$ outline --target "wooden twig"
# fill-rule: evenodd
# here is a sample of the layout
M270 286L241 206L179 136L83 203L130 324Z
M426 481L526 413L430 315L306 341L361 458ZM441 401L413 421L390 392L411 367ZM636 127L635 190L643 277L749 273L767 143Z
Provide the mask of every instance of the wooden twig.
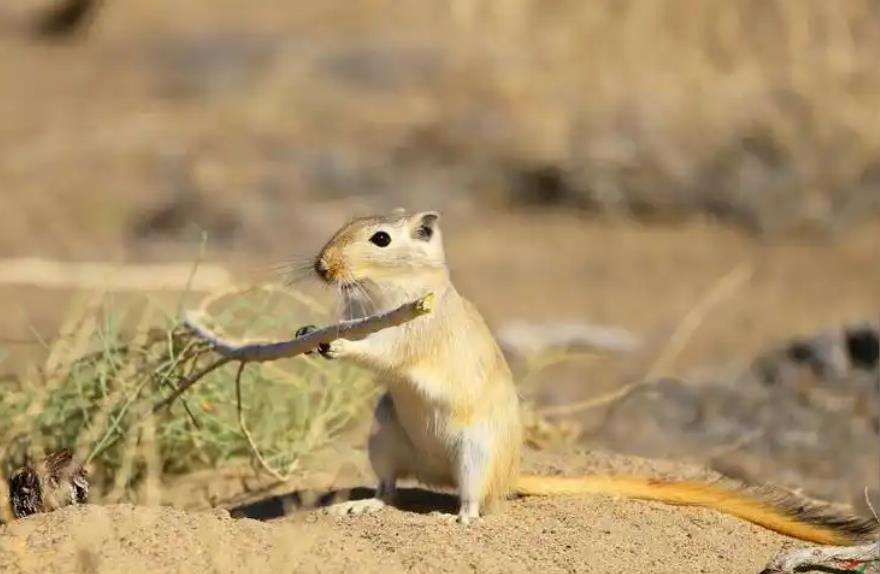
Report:
M205 367L182 382L173 393L155 405L154 412L169 405L191 386L218 368L232 361L247 362L264 362L293 357L313 350L322 344L328 344L340 338L357 339L387 328L398 326L430 312L433 304L433 294L428 294L420 299L405 304L388 312L360 319L343 322L317 330L307 335L278 342L241 344L228 341L217 336L194 316L187 317L184 324L198 336L209 342L213 351L220 355L219 359Z
M189 377L179 384L175 391L167 397L154 405L153 412L156 412L169 405L173 402L188 389L197 382L218 368L232 361L232 358L222 357L208 365Z
M290 469L283 474L271 466L260 451L247 426L244 417L244 413L241 389L241 379L246 363L241 362L236 373L235 380L235 384L238 424L242 435L244 436L253 455L262 468L279 482L285 482L290 478L291 474Z
M873 543L865 545L842 547L813 547L780 554L767 565L761 574L790 574L806 572L822 572L872 574L880 574L880 543Z
M261 362L293 357L313 350L322 344L328 344L340 338L357 339L387 328L397 326L430 312L434 297L430 294L420 299L407 303L388 312L359 319L343 322L317 330L307 335L279 342L243 344L223 340L201 324L196 317L190 316L185 320L185 326L210 343L214 351L226 359L249 362Z

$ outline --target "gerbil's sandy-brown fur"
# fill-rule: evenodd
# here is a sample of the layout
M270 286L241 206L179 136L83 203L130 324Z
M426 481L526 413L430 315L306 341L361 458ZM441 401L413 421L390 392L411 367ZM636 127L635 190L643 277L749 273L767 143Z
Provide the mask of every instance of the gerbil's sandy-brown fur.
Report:
M848 544L875 530L870 522L780 498L754 496L741 489L691 482L668 482L642 478L594 476L566 477L519 475L522 436L519 399L508 365L482 316L472 304L459 295L448 276L437 212L408 213L397 212L390 215L357 219L340 229L324 247L315 261L315 270L328 284L339 286L349 318L385 311L433 292L435 301L433 313L355 341L340 339L321 351L326 358L349 360L374 370L387 391L378 404L369 443L370 462L380 481L376 499L344 503L331 508L335 513L373 512L394 500L396 480L413 476L426 484L457 487L461 503L458 521L467 523L479 517L481 511L512 495L568 495L605 494L717 509L790 536L819 543Z

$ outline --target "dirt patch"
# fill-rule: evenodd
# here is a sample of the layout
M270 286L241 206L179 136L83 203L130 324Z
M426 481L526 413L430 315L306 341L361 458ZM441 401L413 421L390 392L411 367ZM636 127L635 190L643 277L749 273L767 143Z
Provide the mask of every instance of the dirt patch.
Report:
M509 502L501 512L487 517L478 525L467 529L446 520L444 513L389 509L372 516L338 519L315 511L301 512L267 522L232 518L224 511L188 512L167 508L150 508L127 505L70 507L54 513L32 516L0 531L0 569L6 572L50 571L55 572L231 572L254 571L293 572L525 572L757 572L778 552L800 544L718 512L598 497L578 498L526 499ZM670 477L711 477L701 468L649 460L580 452L576 453L529 453L526 466L546 472L578 473L587 471L628 472Z

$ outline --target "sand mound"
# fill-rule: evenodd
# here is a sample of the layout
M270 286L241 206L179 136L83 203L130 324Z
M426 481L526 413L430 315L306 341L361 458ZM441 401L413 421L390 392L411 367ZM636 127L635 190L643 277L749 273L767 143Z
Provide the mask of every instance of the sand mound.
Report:
M340 519L313 512L302 512L266 522L231 516L225 511L188 512L165 507L151 508L126 505L74 507L25 519L0 529L0 572L285 572L529 572L695 572L716 573L757 572L778 552L799 544L768 531L712 511L598 497L584 498L528 499L511 501L501 513L486 517L478 526L466 528L446 520L442 512L387 509L374 515ZM600 455L558 456L532 454L528 466L546 471L612 470L689 477L705 475L705 471L674 464ZM417 497L420 491L412 489L408 495ZM562 465L573 458L578 464Z

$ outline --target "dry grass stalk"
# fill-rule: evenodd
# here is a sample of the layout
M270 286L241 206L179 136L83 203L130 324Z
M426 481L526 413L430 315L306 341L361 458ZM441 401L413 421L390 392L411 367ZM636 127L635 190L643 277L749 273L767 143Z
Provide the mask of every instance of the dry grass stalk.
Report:
M251 451L260 466L274 478L280 482L286 482L291 476L295 468L292 464L284 473L280 472L266 461L246 424L244 416L241 389L241 378L246 362L240 362L235 378L236 405L237 409L239 427L248 444Z
M741 264L718 280L697 302L681 320L659 355L641 377L636 381L625 385L613 391L600 396L568 404L540 408L539 413L543 415L571 415L595 408L603 407L623 399L641 387L656 382L682 352L708 316L721 304L736 293L752 276L752 267L748 264Z
M145 500L151 504L160 502L159 481L163 475L256 460L262 470L283 476L296 469L299 460L349 428L376 391L369 374L354 367L309 358L248 369L246 379L261 389L253 397L244 397L230 373L217 369L192 391L187 401L179 401L184 408L153 412L154 405L203 368L210 355L210 344L183 326L175 313L163 310L147 298L136 300L131 309L115 308L98 294L73 309L61 333L49 349L45 368L34 368L28 378L11 379L0 398L0 418L12 422L0 429L3 462L10 468L53 448L74 445L89 457L96 501ZM225 290L225 296L205 298L216 321L228 329L243 324L259 332L289 331L289 325L312 323L324 313L309 306L306 298L268 286L256 286L241 294ZM242 424L247 416L253 427Z

